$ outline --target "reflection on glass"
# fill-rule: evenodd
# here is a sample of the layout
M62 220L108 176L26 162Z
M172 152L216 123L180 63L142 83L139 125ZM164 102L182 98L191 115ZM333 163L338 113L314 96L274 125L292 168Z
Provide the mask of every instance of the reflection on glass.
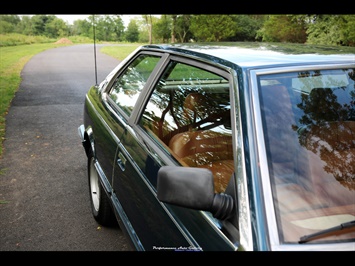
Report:
M296 73L287 73L261 76L259 80L259 87L264 134L277 220L280 229L279 233L281 241L289 243L298 242L301 236L311 234L315 232L354 220L355 216L355 106L354 69L335 69L333 70L321 70ZM346 241L355 237L354 228L340 234L334 233L313 241L327 241L331 240Z
M233 151L230 115L229 81L224 78L209 71L181 63L172 61L168 66L159 81L149 100L140 123L143 128L164 147L166 151L171 154L182 166L207 168L211 170L214 175L215 192L224 192L234 171Z
M124 72L117 77L109 93L109 97L128 115L130 115L137 100L141 92L144 87L149 76L158 62L160 58L155 56L147 55L139 55L124 71Z

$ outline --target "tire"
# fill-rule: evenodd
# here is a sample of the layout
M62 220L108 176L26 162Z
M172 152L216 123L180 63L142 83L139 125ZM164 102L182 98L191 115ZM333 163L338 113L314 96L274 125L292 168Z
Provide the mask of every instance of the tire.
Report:
M93 216L97 222L101 225L106 226L110 226L117 225L117 221L114 214L111 206L110 201L100 181L99 175L94 165L95 161L91 151L88 157L87 171L88 175L89 187L91 207Z

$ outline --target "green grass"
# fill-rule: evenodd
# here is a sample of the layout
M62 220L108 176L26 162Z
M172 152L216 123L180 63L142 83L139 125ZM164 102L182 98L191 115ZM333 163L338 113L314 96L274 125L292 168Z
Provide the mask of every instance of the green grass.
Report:
M28 36L20 34L10 33L12 34L0 34L0 47L14 46L21 45L33 44L48 43L53 43L57 40L53 39L52 39L42 36Z
M64 46L73 45L71 44L56 44L56 40L40 37L27 36L11 34L7 35L0 34L0 158L2 158L3 152L3 143L5 139L6 121L6 116L12 100L19 87L22 80L20 74L26 63L35 55L46 50ZM141 44L130 44L128 43L121 46L105 47L102 48L102 52L120 60L122 60L139 46ZM88 38L76 37L75 36L69 38L74 44L85 43L90 43L93 41ZM6 44L10 46L3 46Z
M101 52L108 55L113 57L121 61L134 51L137 48L144 44L134 43L132 44L128 43L126 44L122 44L119 46L106 46L101 48L100 51Z

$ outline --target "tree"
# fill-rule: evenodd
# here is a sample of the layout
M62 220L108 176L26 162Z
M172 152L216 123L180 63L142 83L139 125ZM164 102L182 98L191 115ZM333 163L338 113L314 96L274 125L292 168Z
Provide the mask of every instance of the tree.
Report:
M84 20L76 20L72 26L53 15L0 15L0 32L4 34L17 33L27 35L40 35L52 38L77 35L92 38L94 35L93 31L95 22L95 33L98 40L113 42L126 40L132 42L139 42L150 43L161 42L182 43L192 41L245 41L290 42L345 46L355 46L355 15L349 14L345 15L313 14L280 15L186 15L163 15L159 18L155 15L143 15L137 19L125 29L121 15L102 15L90 16Z
M171 16L172 18L171 35L171 43L175 43L176 29L176 25L177 15L173 15Z
M216 41L220 41L234 35L236 31L236 26L232 19L230 15L194 15L192 17L190 29L193 34L198 41L206 41L211 42Z
M75 35L81 35L86 37L93 38L93 32L92 27L93 29L93 24L92 20L86 19L88 20L78 20L74 21L72 29L72 34Z
M235 35L230 37L228 40L233 41L253 41L258 40L257 35L257 31L263 26L265 19L265 15L233 15L231 16L236 25L236 30Z
M144 18L148 31L149 37L149 44L152 44L152 28L153 30L152 21L152 15L145 15L141 16Z
M32 26L33 34L36 35L42 35L46 36L46 24L57 18L53 15L48 16L46 15L36 15L31 17Z
M336 44L340 36L340 32L338 31L334 32L338 26L337 25L335 17L331 15L313 15L307 29L308 36L307 43L312 44Z
M17 26L20 22L21 20L19 16L15 15L0 15L0 33L2 34L11 33L15 32Z
M175 29L176 35L174 35L178 37L178 41L181 42L189 42L189 40L193 38L193 35L190 29L192 15L179 15L176 20L176 25Z
M125 32L125 39L129 42L137 42L139 39L139 32L137 22L134 20L130 20L130 21Z
M65 36L69 36L69 28L66 24L62 19L54 18L55 19L51 20L45 24L45 35L48 37L52 38L56 38Z
M305 43L307 39L306 30L306 25L304 20L294 16L290 15L270 15L266 20L263 25L261 29L257 32L257 38L260 37L262 41L269 42L284 42L301 43Z
M168 15L162 15L160 19L154 24L154 28L153 35L156 40L162 39L161 40L161 42L163 42L167 43L171 37L172 35L172 24L173 20L172 16Z
M334 45L346 45L355 46L355 15L312 15L308 16L309 20L307 31L308 36L307 43L313 44Z
M113 25L112 26L113 32L115 35L115 40L118 41L122 41L124 37L124 31L125 29L124 24L122 18L118 15L114 15L116 16L112 16L112 21Z
M118 41L123 41L124 27L123 22L120 16L116 15L97 15L95 16L89 16L88 23L83 21L79 24L75 24L76 30L80 30L85 33L86 37L93 37L93 26L95 26L95 36L97 40L104 41L109 41L113 42Z
M21 34L28 35L34 35L32 24L32 20L30 16L22 16L21 19L20 23L17 24L16 28L16 32Z
M340 40L340 42L342 45L351 46L355 46L355 15L345 15L341 17L343 17L342 26L341 24L342 36L342 40Z

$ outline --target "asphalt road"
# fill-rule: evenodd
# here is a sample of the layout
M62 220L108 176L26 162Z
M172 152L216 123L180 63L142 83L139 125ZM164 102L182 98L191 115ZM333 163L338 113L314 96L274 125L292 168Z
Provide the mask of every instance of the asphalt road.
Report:
M95 74L94 45L76 45L74 46L51 49L36 55L26 64L22 72L22 82L6 117L6 131L3 156L0 161L0 251L127 251L131 249L118 225L111 228L100 227L92 216L90 206L85 154L78 135L77 128L82 123L82 119L85 94L96 81ZM97 79L99 83L119 62L115 59L99 52L100 45L97 45Z

